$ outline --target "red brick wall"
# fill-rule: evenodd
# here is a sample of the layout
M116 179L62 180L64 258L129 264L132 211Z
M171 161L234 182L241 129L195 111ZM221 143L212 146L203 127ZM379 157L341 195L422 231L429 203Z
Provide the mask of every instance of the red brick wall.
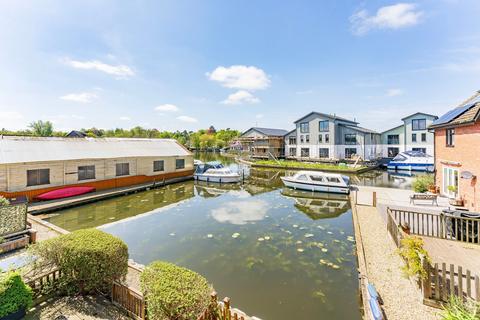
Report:
M446 147L446 129L439 129L435 130L435 156L436 178L436 184L442 192L443 170L444 167L458 168L460 174L463 171L469 171L476 175L477 179L459 179L459 194L465 201L465 206L471 210L480 211L480 121L472 125L455 128L455 147Z

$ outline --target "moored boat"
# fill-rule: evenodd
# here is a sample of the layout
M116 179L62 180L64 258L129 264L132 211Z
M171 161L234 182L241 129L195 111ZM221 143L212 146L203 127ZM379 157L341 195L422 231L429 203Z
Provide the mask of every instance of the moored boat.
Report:
M406 151L404 152L400 152L393 160L388 163L387 168L390 170L400 170L417 171L421 171L434 172L434 158L431 156L419 151Z
M334 173L328 173L316 171L299 171L292 176L280 177L285 186L295 189L305 190L315 192L319 192L336 193L347 194L350 192L349 177Z
M224 183L235 183L241 181L241 175L237 172L233 171L229 168L224 167L220 162L216 161L212 162L208 162L197 166L194 175L195 180L211 182Z
M96 190L94 187L82 186L76 186L72 187L69 187L58 189L41 194L36 197L36 199L41 200L52 200L66 198L84 194L92 192Z

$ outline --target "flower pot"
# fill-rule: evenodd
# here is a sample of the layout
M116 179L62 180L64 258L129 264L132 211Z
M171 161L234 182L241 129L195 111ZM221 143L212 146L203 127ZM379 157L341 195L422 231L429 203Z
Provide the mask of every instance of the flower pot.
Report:
M463 199L450 199L449 202L450 205L455 206L461 207L465 204L464 203Z
M16 311L17 312L11 313L9 314L0 318L0 320L20 320L24 318L26 314L26 312L25 308L22 308Z

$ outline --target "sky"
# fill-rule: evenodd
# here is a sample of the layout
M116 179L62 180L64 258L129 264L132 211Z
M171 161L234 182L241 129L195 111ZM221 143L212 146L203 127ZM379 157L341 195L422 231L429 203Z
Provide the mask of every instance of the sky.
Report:
M480 89L480 0L429 0L412 2L335 0L327 1L220 0L124 1L20 1L0 0L0 128L24 129L34 120L51 120L56 130L67 130L84 128L130 128L138 125L161 130L194 130L210 127L245 130L253 126L293 129L295 120L312 111L334 114L358 121L361 126L380 131L399 125L402 117L417 112L441 115Z

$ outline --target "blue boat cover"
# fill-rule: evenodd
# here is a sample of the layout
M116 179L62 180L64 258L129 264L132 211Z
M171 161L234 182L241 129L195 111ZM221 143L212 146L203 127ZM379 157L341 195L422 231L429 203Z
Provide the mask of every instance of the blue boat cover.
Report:
M378 300L379 296L373 284L369 283L367 286L367 290L371 298L375 300Z
M377 320L381 320L383 319L383 315L377 300L371 299L369 300L369 304L373 319Z

